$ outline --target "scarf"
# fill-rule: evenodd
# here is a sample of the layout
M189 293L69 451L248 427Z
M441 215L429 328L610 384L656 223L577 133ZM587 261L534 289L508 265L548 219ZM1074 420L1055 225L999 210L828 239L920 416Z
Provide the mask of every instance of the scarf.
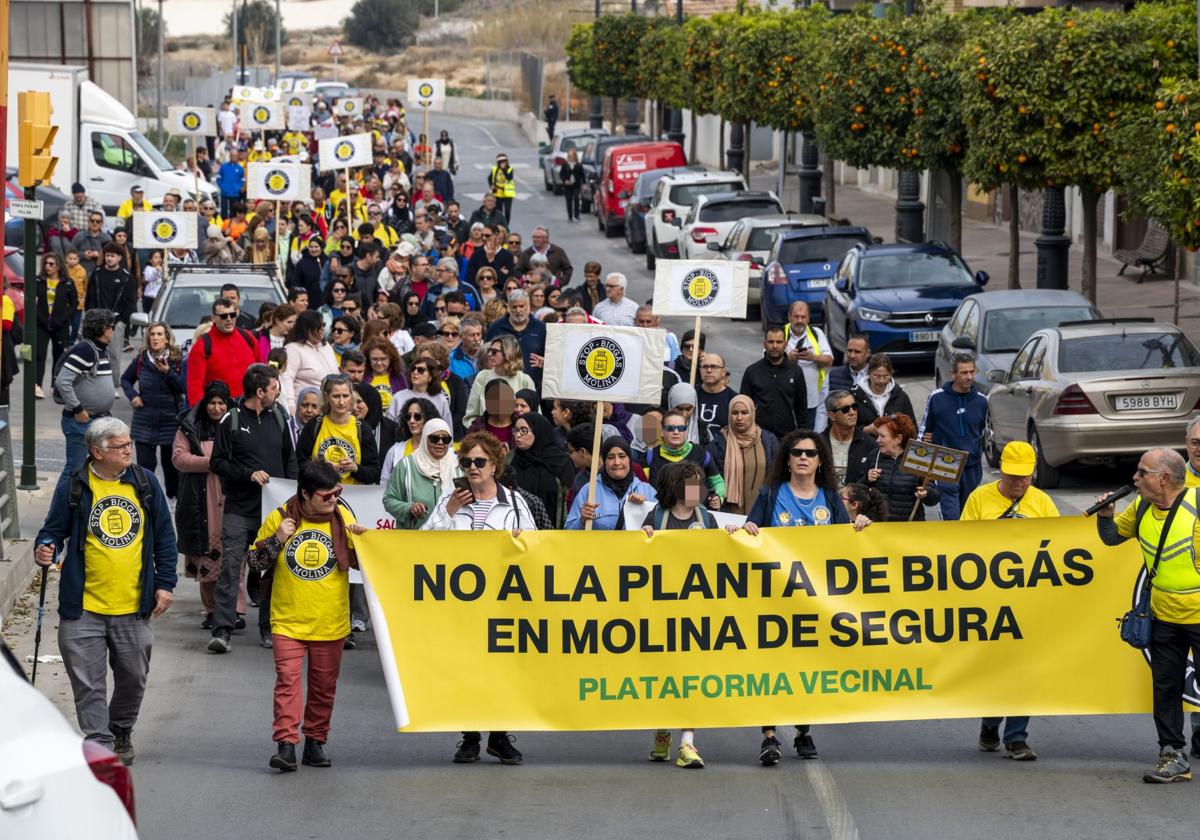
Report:
M726 446L725 460L722 471L726 481L726 501L747 510L765 475L765 453L762 441L761 429L757 426L755 404L748 396L738 395L730 400L729 406L730 412L737 405L744 405L750 413L751 429L748 434L737 434L729 424L722 431ZM754 486L746 486L744 480L747 457L754 458Z
M450 487L457 473L456 459L452 448L448 448L446 455L439 459L433 458L428 449L428 440L431 435L437 433L450 434L449 426L440 418L426 420L422 429L420 442L411 455L415 467L421 475L440 484L443 493Z
M691 405L693 410L688 420L687 441L694 444L699 444L700 440L697 413L698 403L698 396L695 388L685 382L680 382L670 388L668 392L668 410L676 409L679 405Z
M636 477L634 472L631 448L624 438L617 436L611 436L604 441L601 448L601 464L599 472L599 481L616 496L618 503L618 515L614 530L620 531L625 529L624 506L623 501ZM614 478L608 473L605 463L607 455L615 448L621 449L630 459L630 465L626 476L620 479Z
M145 351L147 359L152 366L161 363L170 364L170 346L164 346L162 350L156 352L148 348Z
M532 413L540 414L540 400L536 391L532 389L523 389L516 392L516 397L524 399L531 409Z
M351 567L358 568L358 559L355 552L349 546L346 528L338 506L329 514L323 516L302 514L299 493L289 499L285 504L284 517L293 519L299 531L303 521L328 523L330 527L335 559L339 570L345 572Z
M511 463L517 485L536 496L542 501L553 519L558 500L559 484L570 485L574 478L575 472L564 445L555 433L552 422L540 414L530 413L518 419L527 424L532 432L533 441L527 449L516 448Z

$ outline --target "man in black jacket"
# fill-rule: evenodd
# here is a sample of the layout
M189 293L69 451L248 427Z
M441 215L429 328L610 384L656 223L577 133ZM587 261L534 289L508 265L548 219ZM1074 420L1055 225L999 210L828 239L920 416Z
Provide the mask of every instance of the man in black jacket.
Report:
M279 392L278 372L275 368L262 364L252 364L243 376L243 398L223 417L218 426L210 463L212 471L220 477L225 495L225 505L222 528L222 566L215 590L212 638L207 650L216 653L229 652L231 632L245 621L237 616L236 605L240 582L245 573L245 555L261 524L261 488L274 477L295 479L298 473L296 456L286 421L276 402ZM260 600L259 628L263 646L270 647L268 599Z
M798 367L787 360L785 331L782 326L771 326L766 332L764 339L764 357L745 369L739 393L751 398L757 406L757 424L780 438L798 427L802 419L807 416L807 390L804 376Z
M867 361L870 355L869 337L862 333L857 333L850 336L847 340L844 354L845 364L831 368L827 380L830 391L840 390L851 391L865 380L867 373Z
M820 434L830 444L839 486L864 480L867 472L873 465L877 444L857 426L857 400L848 390L834 390L826 397L825 405L829 421L827 429Z
M128 271L121 264L123 253L120 247L110 242L102 247L102 262L91 275L85 298L85 309L105 309L115 313L118 322L124 326L124 341L128 344L129 320L136 304L136 284ZM117 340L114 331L114 336L107 349L111 364L114 389L119 387L121 370L119 366L119 353L122 346Z

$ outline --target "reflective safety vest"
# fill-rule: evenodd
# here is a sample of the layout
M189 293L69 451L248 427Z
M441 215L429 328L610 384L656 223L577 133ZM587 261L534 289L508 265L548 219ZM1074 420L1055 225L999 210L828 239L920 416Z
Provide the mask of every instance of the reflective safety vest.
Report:
M1195 545L1195 530L1200 513L1200 490L1184 490L1186 494L1179 506L1166 538L1155 576L1152 581L1154 588L1167 592L1182 593L1200 591L1200 569L1197 565ZM1152 567L1165 520L1149 515L1150 503L1138 497L1134 502L1137 506L1137 536L1147 570Z
M490 182L492 186L493 194L498 198L515 198L516 193L515 180L510 180L503 169L494 165L491 170L491 175ZM512 172L511 167L508 172Z
M806 325L806 335L810 346L819 356L820 352L820 347L815 334L810 325ZM818 382L818 390L823 392L825 383L828 373L828 367L817 366ZM784 326L785 336L785 342L790 339L791 333L790 322Z

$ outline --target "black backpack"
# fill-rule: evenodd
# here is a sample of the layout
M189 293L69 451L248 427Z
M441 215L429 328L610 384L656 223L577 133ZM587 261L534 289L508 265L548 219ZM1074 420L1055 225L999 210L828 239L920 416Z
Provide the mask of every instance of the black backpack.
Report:
M134 475L136 491L139 502L149 519L150 513L149 502L152 498L151 488L145 469L137 464L131 464ZM75 472L70 475L69 500L69 517L73 521L80 505L84 486L84 483Z
M258 353L258 341L250 331L240 327L235 327L236 332L242 336L253 352ZM204 347L205 356L206 360L211 358L212 350L212 339L210 335L211 330L201 335L201 341Z

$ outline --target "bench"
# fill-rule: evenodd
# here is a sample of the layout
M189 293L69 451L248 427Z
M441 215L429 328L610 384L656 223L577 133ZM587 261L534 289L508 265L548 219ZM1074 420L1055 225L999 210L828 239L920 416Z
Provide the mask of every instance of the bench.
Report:
M1131 265L1142 268L1142 272L1137 281L1141 283L1147 275L1165 263L1170 247L1170 238L1168 232L1156 222L1151 220L1143 239L1136 249L1121 249L1114 252L1113 257L1123 263L1118 275L1123 275L1125 269Z

